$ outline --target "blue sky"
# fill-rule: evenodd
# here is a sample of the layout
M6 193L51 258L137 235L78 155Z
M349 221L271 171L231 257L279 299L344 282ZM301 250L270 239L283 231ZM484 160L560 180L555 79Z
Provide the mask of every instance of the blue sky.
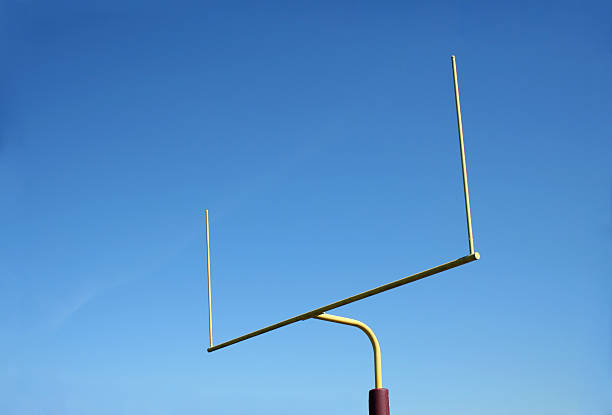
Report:
M211 354L205 352L208 342L203 209L211 212L215 341L219 342L369 288L465 255L467 250L450 59L457 54L476 246L482 260L340 309L335 314L361 319L373 328L382 344L383 384L390 390L392 413L612 414L612 142L611 138L612 6L606 2L379 2L242 3L238 2L47 2L26 0L0 2L1 51L0 91L0 412L4 414L243 414L366 413L367 391L373 387L370 345L363 334L352 328L309 320Z

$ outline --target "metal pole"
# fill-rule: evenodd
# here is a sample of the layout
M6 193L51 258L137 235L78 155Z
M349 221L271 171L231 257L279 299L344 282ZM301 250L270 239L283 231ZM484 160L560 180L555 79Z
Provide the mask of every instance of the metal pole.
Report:
M312 318L353 326L361 329L368 337L372 345L374 354L375 389L370 389L368 398L369 404L369 415L389 415L389 394L388 389L382 387L381 351L379 343L372 329L363 322L353 319L324 313Z
M210 257L210 252L209 229L209 218L208 211L206 208L205 212L206 216L206 239L207 261L208 288L208 300L209 322L209 329L210 347L213 348L212 323L212 315L211 292L211 280Z
M467 224L468 231L469 251L470 254L474 254L474 245L472 229L468 184L465 153L464 146L464 142L462 122L457 75L456 62L455 55L451 56L453 74L454 86L456 109L460 146L462 169L462 173Z
M480 254L476 252L472 254L420 272L383 285L324 306L282 321L277 323L210 347L207 351L212 352L279 328L299 321L309 319L328 311L354 302L383 292L442 272L476 260L480 259Z
M382 388L381 352L379 343L374 333L369 326L362 322L354 319L333 315L324 313L314 317L316 319L324 320L341 324L349 325L361 329L368 337L372 345L374 353L375 388Z

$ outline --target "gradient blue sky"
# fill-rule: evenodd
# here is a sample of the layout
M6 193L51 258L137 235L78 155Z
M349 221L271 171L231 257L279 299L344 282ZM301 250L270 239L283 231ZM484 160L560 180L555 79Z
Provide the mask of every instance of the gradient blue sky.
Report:
M203 208L211 211L215 338L219 342L368 288L464 255L467 250L450 60L453 53L458 60L476 244L483 260L335 311L365 321L376 331L382 346L384 385L390 389L393 414L612 414L612 104L612 5L608 2L303 2L90 2L22 0L0 2L0 334L0 414L314 414L366 414L367 393L373 382L370 345L360 331L312 319L208 355Z

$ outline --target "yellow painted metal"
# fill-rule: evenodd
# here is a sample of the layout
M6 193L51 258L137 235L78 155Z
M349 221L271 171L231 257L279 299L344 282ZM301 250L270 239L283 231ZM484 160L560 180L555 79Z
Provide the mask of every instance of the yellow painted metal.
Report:
M476 260L480 259L480 253L476 252L472 254L420 272L377 287L313 310L282 321L274 324L211 347L206 350L212 352L262 334L296 322L315 317L330 310L346 305L383 292L442 272Z
M457 77L456 60L455 55L451 56L454 86L456 109L460 146L464 195L467 224L468 232L469 250L470 254L474 254L474 245L472 229L468 184L466 162L464 146L464 142L462 121L459 94L459 90Z
M374 353L375 388L382 388L382 379L381 356L380 345L372 329L363 322L354 319L328 314L324 313L314 317L314 318L347 325L353 326L358 328L365 332L369 339L372 345Z
M210 347L213 347L212 324L212 316L211 293L211 279L210 256L210 251L209 228L209 214L207 209L205 210L206 220L206 239L207 261L208 287L208 300L209 322L209 329Z
M212 333L211 293L210 272L209 226L208 219L208 209L206 213L207 253L208 275L209 317L210 345L207 351L212 352L291 324L311 318L319 318L323 315L328 316L325 312L386 291L439 273L468 263L480 259L480 254L474 250L474 242L472 228L466 162L458 83L457 79L456 58L451 56L452 65L456 108L460 146L465 205L469 246L469 255L454 260L400 279L352 296L298 315L263 328L213 346Z

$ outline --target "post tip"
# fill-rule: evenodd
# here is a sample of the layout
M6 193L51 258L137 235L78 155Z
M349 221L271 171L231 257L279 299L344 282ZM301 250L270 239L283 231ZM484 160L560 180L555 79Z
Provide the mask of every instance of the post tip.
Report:
M478 260L480 259L480 255L479 252L476 252L473 254L475 259Z

